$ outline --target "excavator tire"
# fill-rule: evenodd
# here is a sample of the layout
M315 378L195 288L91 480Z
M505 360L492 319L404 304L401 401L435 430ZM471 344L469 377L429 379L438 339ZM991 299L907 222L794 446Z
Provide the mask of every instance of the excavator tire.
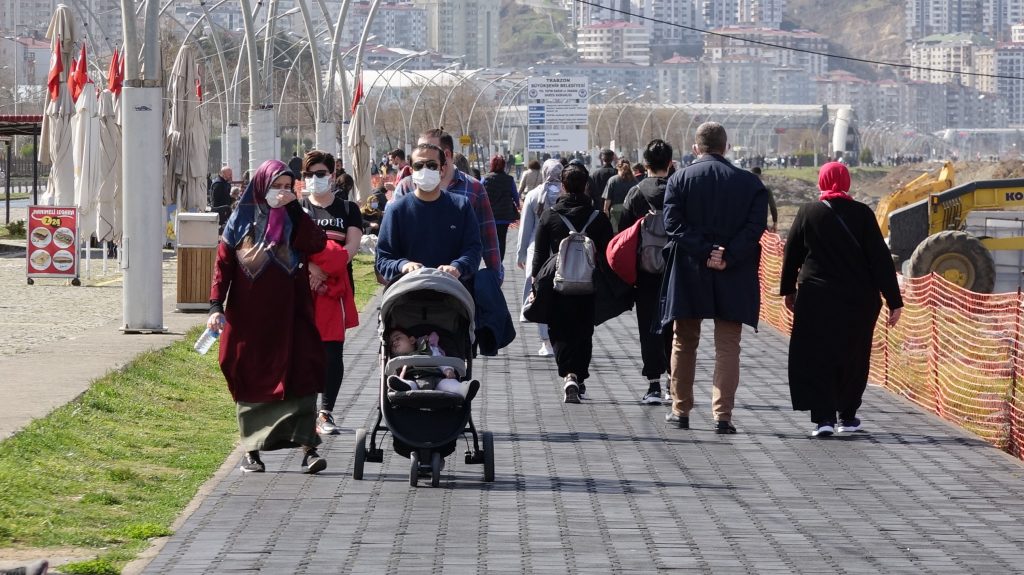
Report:
M990 252L979 239L963 231L942 231L926 238L913 252L909 261L910 277L921 277L933 272L962 287L978 293L991 293L994 288L996 273L994 260Z

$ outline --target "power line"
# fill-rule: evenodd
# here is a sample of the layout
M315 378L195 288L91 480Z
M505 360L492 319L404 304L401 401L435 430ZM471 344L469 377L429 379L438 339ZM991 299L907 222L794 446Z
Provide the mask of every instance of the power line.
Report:
M918 66L910 64L867 59L781 45L769 42L751 39L662 20L606 6L586 0L574 0L576 3L603 9L644 20L697 32L708 35L726 38L779 49L875 65L939 73L999 79L1024 80L1024 77L994 74Z

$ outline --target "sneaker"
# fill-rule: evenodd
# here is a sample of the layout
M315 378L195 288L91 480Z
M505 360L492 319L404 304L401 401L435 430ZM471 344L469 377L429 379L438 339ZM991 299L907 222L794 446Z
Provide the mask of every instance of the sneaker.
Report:
M836 431L840 433L845 433L861 431L863 428L861 422L858 418L855 417L847 420L841 420Z
M576 381L574 376L569 375L565 377L564 392L564 403L571 403L578 404L580 403L579 390L579 386Z
M587 386L583 383L578 383L578 395L581 400L588 400L592 399L587 394Z
M260 473L265 472L265 465L260 459L258 451L250 451L245 454L240 470L244 473L251 473L255 472Z
M326 460L320 456L314 448L306 452L301 465L304 467L303 473L308 474L314 474L318 473L326 468Z
M662 393L660 388L650 389L642 398L641 401L642 404L651 405L662 405L663 402L662 397Z
M665 388L664 391L664 402L667 404L671 404L673 401L672 393L670 388Z
M732 425L730 421L724 421L720 420L716 422L716 428L715 430L716 434L737 434L737 429Z
M677 415L671 411L665 415L665 420L667 424L682 429L689 429L689 420L688 415Z
M835 431L833 422L824 422L817 425L815 430L811 434L812 437L828 437L834 434Z
M410 391L412 388L408 382L396 375L390 375L387 379L387 386L389 390L399 392Z
M549 357L554 355L553 350L549 342L546 339L542 344L537 353L538 356L545 357Z
M328 411L321 410L317 419L317 432L322 435L331 435L338 434L339 430L335 423L332 413Z

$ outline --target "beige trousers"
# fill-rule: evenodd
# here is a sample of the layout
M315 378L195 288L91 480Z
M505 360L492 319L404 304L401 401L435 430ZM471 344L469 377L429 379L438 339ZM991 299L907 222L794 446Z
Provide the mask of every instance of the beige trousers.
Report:
M730 421L739 380L739 360L742 323L714 319L715 362L713 385L712 410L716 421ZM670 383L673 400L672 410L674 414L687 416L694 405L693 390L696 362L696 352L700 341L701 319L687 319L674 321L674 335L672 347Z

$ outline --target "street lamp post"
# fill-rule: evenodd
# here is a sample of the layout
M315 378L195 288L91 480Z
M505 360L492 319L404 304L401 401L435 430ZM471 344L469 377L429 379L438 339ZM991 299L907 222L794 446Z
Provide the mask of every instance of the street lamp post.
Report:
M444 126L444 117L449 102L456 89L462 84L477 74L485 70L484 68L480 68L462 76L452 87L449 91L443 103L438 121L439 125Z
M508 72L491 80L482 88L474 100L470 110L464 131L469 133L472 129L472 120L475 109L482 95L494 84L498 81L506 78L512 75L512 73Z
M601 119L604 113L612 102L618 98L627 94L626 90L619 93L607 99L602 106L601 110L600 110L595 123L595 143L600 143L599 132L601 125ZM609 131L609 139L611 139L611 134Z
M507 92L503 94L495 108L494 116L489 126L489 135L490 145L494 145L494 153L500 153L500 149L494 137L498 132L499 125L498 122L498 116L502 107L506 97L512 95L513 99L528 81L530 77L525 77L511 86Z
M618 112L612 133L615 136L616 144L620 144L619 137L619 126L621 117L626 108L630 106L641 98L642 98L648 95L649 86L642 93L626 102L623 106L620 107Z
M427 78L425 83L418 93L409 114L407 132L412 133L412 124L418 104L424 92L433 82L437 77L443 75L451 68L461 64L458 62L454 62L441 69L431 77Z

